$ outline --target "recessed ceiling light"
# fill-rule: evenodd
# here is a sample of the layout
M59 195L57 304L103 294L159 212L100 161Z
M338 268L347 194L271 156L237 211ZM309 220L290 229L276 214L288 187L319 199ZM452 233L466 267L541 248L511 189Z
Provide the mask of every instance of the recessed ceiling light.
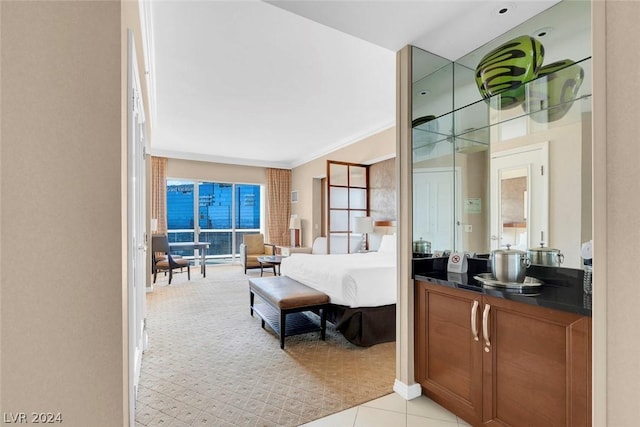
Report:
M535 31L532 35L536 37L543 37L547 36L553 32L553 27L544 27Z
M494 14L503 15L505 15L515 9L515 4L511 3L507 3L499 6L494 9Z

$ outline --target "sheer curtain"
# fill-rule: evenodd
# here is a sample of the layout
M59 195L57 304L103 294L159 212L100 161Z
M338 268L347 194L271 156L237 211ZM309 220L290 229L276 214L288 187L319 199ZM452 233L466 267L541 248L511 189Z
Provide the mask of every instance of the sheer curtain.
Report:
M167 158L153 157L151 159L151 176L151 219L157 219L157 229L154 233L161 234L166 234L167 230L166 203L166 186L167 164Z
M289 246L289 229L290 207L291 177L291 170L267 168L267 234L269 243L284 246Z

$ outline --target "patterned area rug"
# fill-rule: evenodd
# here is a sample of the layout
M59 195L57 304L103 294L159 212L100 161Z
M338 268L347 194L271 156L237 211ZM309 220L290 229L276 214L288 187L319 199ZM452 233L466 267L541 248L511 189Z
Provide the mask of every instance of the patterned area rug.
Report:
M196 268L192 270L192 281L187 281L186 274L175 274L170 287L165 277L159 278L154 292L147 295L147 326L150 346L144 353L136 410L136 426L296 426L360 404L391 393L395 376L395 343L387 343L365 348L352 345L328 323L326 341L321 341L317 332L286 338L284 351L280 349L278 337L267 327L262 329L259 317L250 317L248 279L259 276L259 271L254 270L245 275L240 266L217 266L207 269L208 278L202 278Z

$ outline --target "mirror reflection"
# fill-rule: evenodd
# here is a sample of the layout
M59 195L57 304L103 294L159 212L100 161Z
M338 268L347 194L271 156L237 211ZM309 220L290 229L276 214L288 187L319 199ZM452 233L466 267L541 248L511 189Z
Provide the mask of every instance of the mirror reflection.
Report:
M499 180L498 193L495 198L500 202L500 207L497 213L499 217L497 222L499 226L497 236L500 246L505 246L525 250L529 247L528 242L527 205L528 207L528 168L517 168L512 170L502 170L498 172ZM492 232L492 241L494 236Z
M428 241L432 252L455 250L484 254L508 244L522 250L543 246L561 250L565 257L563 267L579 268L581 243L591 239L591 163L590 6L588 2L562 2L484 46L453 62L417 48L413 48L413 239ZM482 57L506 41L525 34L534 35L537 28L553 28L540 38L545 50L544 66L561 62L560 70L542 75L524 85L523 102L505 109L500 94L483 99L475 79L475 69ZM568 79L581 79L570 99L556 97L558 76Z

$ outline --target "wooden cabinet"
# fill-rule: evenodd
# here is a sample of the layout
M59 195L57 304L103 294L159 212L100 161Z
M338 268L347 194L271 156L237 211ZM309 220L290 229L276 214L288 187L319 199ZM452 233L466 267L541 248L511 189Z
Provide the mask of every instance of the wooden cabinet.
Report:
M591 426L590 336L591 318L571 313L549 309L416 280L415 319L415 340L416 380L422 385L423 393L473 425L502 426L545 426Z
M473 338L470 313L475 312L477 326L478 314L483 296L422 282L416 282L415 311L415 350L416 381L420 383L425 394L469 422L476 424L482 419L482 403L483 358L481 341Z

